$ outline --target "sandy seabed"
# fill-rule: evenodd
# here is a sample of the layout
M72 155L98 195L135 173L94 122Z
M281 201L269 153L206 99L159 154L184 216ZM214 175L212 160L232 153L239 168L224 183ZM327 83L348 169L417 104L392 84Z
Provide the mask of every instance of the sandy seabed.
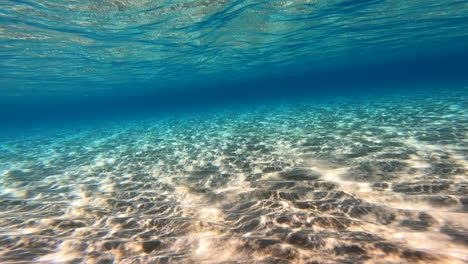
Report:
M468 231L467 126L468 122L467 97L464 93L447 92L443 94L398 95L362 98L325 98L320 101L249 106L243 109L215 111L166 118L112 121L96 126L56 129L14 136L2 136L0 143L0 263L217 263L222 264L249 263L275 264L298 263L466 263L468 259Z

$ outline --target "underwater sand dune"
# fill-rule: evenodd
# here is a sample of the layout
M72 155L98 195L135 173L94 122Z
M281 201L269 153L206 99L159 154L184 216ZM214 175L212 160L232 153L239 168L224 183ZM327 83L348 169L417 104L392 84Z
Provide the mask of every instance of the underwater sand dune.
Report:
M282 263L465 263L468 259L468 181L467 176L466 95L446 92L446 94L357 99L336 98L326 102L255 106L245 110L199 113L191 116L109 123L98 127L71 128L18 137L3 137L0 148L0 263L9 263Z

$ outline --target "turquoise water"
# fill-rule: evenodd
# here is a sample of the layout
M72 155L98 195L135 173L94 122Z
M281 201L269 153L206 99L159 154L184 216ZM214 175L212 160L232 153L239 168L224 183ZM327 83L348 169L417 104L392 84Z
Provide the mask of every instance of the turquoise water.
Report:
M150 91L198 86L217 81L249 80L276 74L311 72L326 69L353 68L357 65L411 60L420 56L436 58L447 54L459 56L466 46L468 33L466 1L379 1L375 0L361 1L142 1L107 0L99 1L9 1L1 2L0 64L2 83L1 95L11 97L51 95L68 95L73 96L102 94L139 94Z
M0 263L127 263L228 264L467 263L468 255L467 103L468 99L468 4L464 1L303 0L297 1L161 1L131 0L47 1L0 1Z

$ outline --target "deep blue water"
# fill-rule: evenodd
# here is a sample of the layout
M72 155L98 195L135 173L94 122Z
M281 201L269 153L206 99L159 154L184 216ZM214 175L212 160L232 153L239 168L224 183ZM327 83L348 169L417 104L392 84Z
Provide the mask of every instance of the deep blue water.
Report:
M321 94L355 94L398 90L463 88L467 83L468 9L465 1L252 1L78 1L9 1L1 2L0 9L0 98L2 119L22 120L61 117L69 120L74 116L147 110L174 111L191 106L221 105L226 102L248 101L253 102L289 96L315 96Z

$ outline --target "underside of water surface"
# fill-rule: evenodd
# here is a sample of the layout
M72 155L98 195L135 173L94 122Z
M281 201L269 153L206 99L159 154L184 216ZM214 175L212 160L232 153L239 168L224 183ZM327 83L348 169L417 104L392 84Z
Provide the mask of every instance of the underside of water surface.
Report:
M459 0L391 0L269 0L185 0L0 0L0 263L169 264L390 264L420 263L455 264L468 263L468 51L468 2Z
M363 67L363 64L378 63L385 65L392 61L410 60L421 56L430 58L448 54L456 57L452 61L418 63L419 67L435 66L442 71L458 71L461 62L466 68L463 57L468 41L468 7L465 0L438 1L434 0L397 1L373 0L275 0L271 1L251 0L216 0L212 1L194 0L88 0L80 1L58 0L5 0L0 3L0 69L1 83L0 96L10 99L48 95L57 96L109 95L143 93L151 91L201 86L217 81L230 83L234 80L251 80L263 76L281 75L287 72L319 72L324 69ZM426 73L423 78L434 77ZM411 70L417 72L417 66Z

